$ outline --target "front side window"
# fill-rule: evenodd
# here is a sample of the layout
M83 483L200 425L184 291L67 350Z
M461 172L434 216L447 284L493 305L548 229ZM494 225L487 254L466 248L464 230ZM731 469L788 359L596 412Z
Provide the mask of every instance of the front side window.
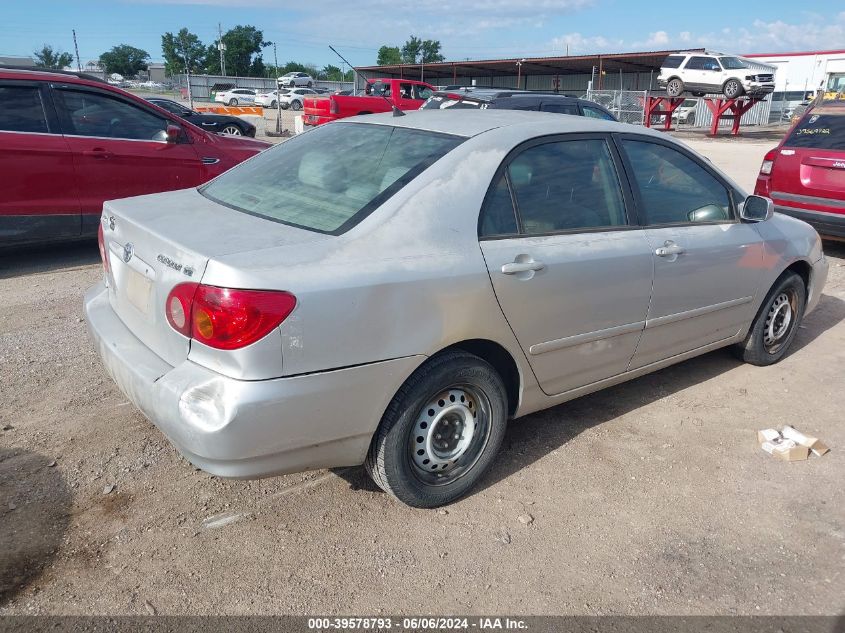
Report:
M274 147L230 170L199 190L206 197L240 211L275 221L322 233L339 234L351 228L403 187L425 169L461 143L464 138L430 132L372 124L332 123L315 129Z
M809 116L805 116L803 120L794 128L789 137L784 143L785 147L808 148L834 150L845 150L845 113L839 114L824 113L820 114L810 110Z
M34 133L48 133L48 128L39 88L32 86L0 86L0 126L0 131L8 131Z
M649 142L623 139L622 145L629 159L640 195L646 224L653 225L731 221L733 217L728 189L699 163L680 152L664 145Z
M591 118L595 118L603 120L616 121L611 115L604 111L598 108L593 107L584 105L582 106L583 112L585 117Z
M60 95L61 107L64 117L65 134L70 135L156 141L166 141L167 120L117 98L100 93L62 89L54 92Z
M626 225L627 221L620 184L609 148L603 139L552 142L530 147L513 159L507 169L516 200L519 217L525 234L538 234Z
M743 69L748 67L748 65L740 59L736 57L720 57L719 60L723 68L727 70L736 70Z

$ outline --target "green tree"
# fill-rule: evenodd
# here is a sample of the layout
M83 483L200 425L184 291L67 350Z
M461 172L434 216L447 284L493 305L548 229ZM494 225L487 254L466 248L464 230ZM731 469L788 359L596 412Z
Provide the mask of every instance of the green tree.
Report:
M412 35L401 48L402 63L415 64L422 51L422 40Z
M119 74L125 77L132 77L136 75L141 71L147 69L148 65L147 61L150 57L146 51L124 44L114 46L111 50L100 55L99 61L101 66L110 74L115 73Z
M424 40L421 45L421 63L431 63L444 61L444 57L441 53L441 44L439 40Z
M41 50L33 52L38 67L50 69L61 69L71 64L74 58L70 53L64 52L59 49L53 49L51 45L44 44Z
M252 25L238 25L223 34L222 41L226 48L224 55L226 74L233 76L251 76L254 72L263 77L264 66L263 59L259 62L262 49L273 43L264 41L263 32ZM212 74L220 74L220 60L216 41L207 47L206 55L208 72Z
M386 65L396 65L402 63L402 52L399 47L391 47L383 44L378 51L377 61L377 65L381 66Z
M330 64L323 67L323 68L319 73L320 78L330 81L341 81L343 76L343 71L338 67Z
M165 71L168 76L184 73L186 65L186 59L191 73L198 73L204 70L206 62L206 47L195 34L189 32L187 28L183 28L176 34L168 32L162 35L162 50L165 63Z

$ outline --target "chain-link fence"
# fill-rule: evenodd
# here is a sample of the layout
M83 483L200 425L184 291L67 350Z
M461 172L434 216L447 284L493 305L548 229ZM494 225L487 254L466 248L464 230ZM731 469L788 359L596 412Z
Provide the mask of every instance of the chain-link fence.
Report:
M213 100L213 92L234 88L246 88L255 90L259 92L269 92L275 89L277 80L273 78L239 77L214 75L191 75L190 78L192 98L196 100ZM353 82L346 82L315 80L313 88L323 89L333 92L337 90L351 90L354 86ZM186 74L174 75L172 80L177 90L181 91L183 95L187 96L188 83Z
M644 114L647 91L613 90L589 90L584 98L603 106L611 112L620 122L643 125L644 121Z

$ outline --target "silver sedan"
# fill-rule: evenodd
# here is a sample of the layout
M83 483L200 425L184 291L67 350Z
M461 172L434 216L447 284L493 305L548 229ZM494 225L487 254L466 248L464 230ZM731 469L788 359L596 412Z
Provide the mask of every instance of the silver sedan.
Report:
M84 296L87 324L104 364L119 387L192 463L219 476L250 478L308 469L364 464L378 485L407 504L427 508L451 502L467 492L494 462L508 421L728 345L747 363L773 364L785 356L801 321L818 303L828 268L817 233L805 223L773 213L770 200L749 195L707 161L671 137L620 123L534 112L463 110L368 116L322 126L260 154L199 188L105 203L100 238L105 278Z

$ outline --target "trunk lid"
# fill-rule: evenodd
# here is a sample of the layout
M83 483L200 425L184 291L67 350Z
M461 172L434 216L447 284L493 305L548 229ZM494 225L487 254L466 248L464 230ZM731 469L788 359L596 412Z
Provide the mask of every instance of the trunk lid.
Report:
M290 227L240 212L218 204L204 197L194 189L105 202L103 213L103 236L109 259L109 298L113 310L139 341L173 367L186 359L190 350L190 339L177 332L168 324L165 314L165 303L170 292L178 283L201 282L210 259L237 253L325 239L324 235Z

